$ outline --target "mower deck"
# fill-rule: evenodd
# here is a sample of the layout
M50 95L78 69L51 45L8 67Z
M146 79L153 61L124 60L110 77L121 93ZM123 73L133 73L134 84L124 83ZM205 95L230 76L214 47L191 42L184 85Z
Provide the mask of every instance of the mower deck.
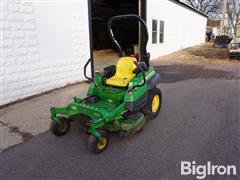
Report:
M65 107L60 107L62 108L55 107L51 108L51 119L55 121L57 122L55 123L60 123L57 117L58 113L67 117L71 117L76 115L81 114L89 116L93 121L93 122L98 121L101 119L103 119L107 120L114 115L120 111L118 110L123 108L123 104L119 106L113 103L105 101L100 101L93 103L89 103L81 102L81 100L75 97L73 102L68 105Z

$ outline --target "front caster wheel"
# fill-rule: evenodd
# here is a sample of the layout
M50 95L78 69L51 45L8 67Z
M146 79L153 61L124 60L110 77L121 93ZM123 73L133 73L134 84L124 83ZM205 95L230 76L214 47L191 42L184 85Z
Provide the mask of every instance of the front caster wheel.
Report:
M68 119L64 117L58 117L58 118L61 123L61 125L60 125L53 121L51 122L50 129L53 134L57 136L62 136L64 135L69 131L70 127L70 123Z
M98 142L97 138L93 135L90 135L88 141L88 149L92 152L96 154L103 152L107 147L109 142L109 138L106 131L99 131L99 133L102 137L103 141L102 143Z

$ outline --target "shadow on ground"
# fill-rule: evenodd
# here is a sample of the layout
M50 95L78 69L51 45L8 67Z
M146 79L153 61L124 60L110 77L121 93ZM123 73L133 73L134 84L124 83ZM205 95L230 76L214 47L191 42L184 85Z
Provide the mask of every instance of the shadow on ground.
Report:
M191 79L225 79L229 80L234 79L240 79L240 75L233 72L216 69L207 69L203 66L195 65L187 65L179 64L177 65L173 65L155 66L155 70L160 74L161 78L161 83L172 83L180 81L183 81Z

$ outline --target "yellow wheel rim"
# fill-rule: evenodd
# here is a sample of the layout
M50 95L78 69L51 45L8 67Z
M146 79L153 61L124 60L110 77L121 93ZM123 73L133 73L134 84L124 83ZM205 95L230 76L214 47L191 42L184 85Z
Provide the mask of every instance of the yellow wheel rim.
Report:
M155 95L153 98L152 103L152 111L153 113L157 112L158 109L160 104L160 99L159 95Z
M62 133L64 133L67 129L67 124L65 123L61 126L59 126L57 127L59 132Z
M97 148L100 150L104 149L107 144L107 138L106 137L102 137L102 139L103 143L98 142L97 144Z

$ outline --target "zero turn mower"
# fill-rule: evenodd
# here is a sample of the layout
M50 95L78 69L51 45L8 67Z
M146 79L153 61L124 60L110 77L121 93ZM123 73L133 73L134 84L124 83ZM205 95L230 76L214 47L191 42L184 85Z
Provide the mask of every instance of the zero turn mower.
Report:
M101 153L108 147L109 139L108 132L118 132L122 138L140 131L143 127L147 119L155 119L159 113L161 107L162 97L160 89L156 87L160 80L159 74L155 72L154 68L149 65L150 54L147 52L146 48L148 40L148 34L147 27L143 19L136 15L128 15L113 16L108 22L108 31L111 39L118 50L120 58L116 66L111 66L104 68L104 71L100 73L98 72L95 73L94 79L87 77L86 72L86 68L91 61L91 59L89 59L84 68L84 76L92 82L88 90L87 97L83 98L74 97L72 102L65 107L53 107L50 109L52 122L50 128L53 134L57 136L62 136L68 132L70 128L70 123L72 119L79 119L88 134L89 134L88 147L93 153ZM119 20L125 20L127 19L134 19L139 21L143 27L144 33L140 50L140 55L141 59L138 60L133 57L125 55L115 37L112 28L112 22Z

